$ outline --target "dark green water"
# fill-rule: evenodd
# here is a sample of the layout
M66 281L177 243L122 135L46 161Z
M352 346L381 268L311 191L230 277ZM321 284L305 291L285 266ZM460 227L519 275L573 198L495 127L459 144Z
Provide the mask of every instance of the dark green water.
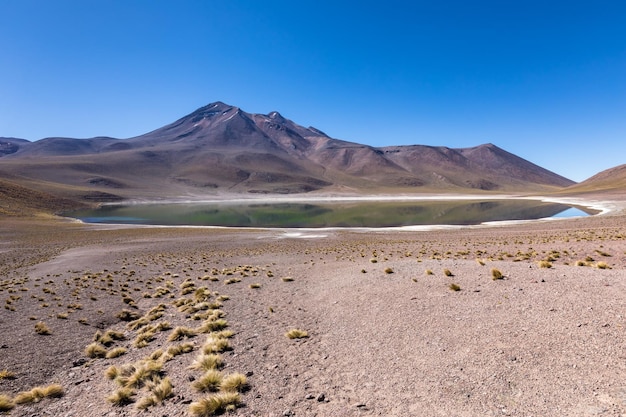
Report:
M364 227L392 227L418 225L472 225L490 221L529 220L550 217L584 216L590 214L567 205L527 200L510 200L470 201L442 201L364 202L266 203L196 203L109 205L93 210L84 210L65 214L89 223L164 225L182 225L281 228Z

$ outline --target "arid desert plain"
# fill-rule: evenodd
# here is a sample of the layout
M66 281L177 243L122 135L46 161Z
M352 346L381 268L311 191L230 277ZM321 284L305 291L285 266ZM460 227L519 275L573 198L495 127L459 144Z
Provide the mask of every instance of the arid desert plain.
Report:
M574 219L413 231L283 230L113 226L84 224L56 217L1 218L0 223L0 408L9 416L202 416L222 413L247 416L626 416L626 216L624 195L590 196L584 198L613 208L608 214Z

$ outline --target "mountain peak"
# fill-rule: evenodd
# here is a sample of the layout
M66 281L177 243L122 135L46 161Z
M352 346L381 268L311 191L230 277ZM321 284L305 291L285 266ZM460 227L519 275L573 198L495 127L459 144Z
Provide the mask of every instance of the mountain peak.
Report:
M268 114L268 118L278 123L282 123L285 122L286 119L277 111L273 111Z

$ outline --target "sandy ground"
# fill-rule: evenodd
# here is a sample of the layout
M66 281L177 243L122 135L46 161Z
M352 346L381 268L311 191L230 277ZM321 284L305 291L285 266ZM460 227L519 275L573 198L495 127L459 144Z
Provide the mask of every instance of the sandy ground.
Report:
M191 367L214 333L201 332L202 325L216 319L199 316L219 309L233 334L228 349L220 353L224 365L219 372L225 377L236 372L247 375L247 387L240 392L241 403L231 414L246 416L626 416L626 216L617 212L592 218L449 230L376 232L200 229L196 228L120 228L86 225L61 220L3 219L0 228L0 393L14 400L20 392L56 383L64 388L64 396L14 406L9 416L189 416L191 404L211 395L193 388L204 372ZM145 364L150 356L161 365L158 377L172 380L173 395L143 411L137 405L152 394L150 381L135 387L134 403L115 407L106 399L119 389L119 383L104 376L108 367ZM111 330L124 333L124 340L112 341L105 349L126 348L126 354L112 359L87 357L84 352L96 334ZM160 310L145 326L120 320L116 315L124 309L145 317ZM192 351L166 359L156 352L186 343ZM137 336L165 321L170 325L156 331L143 347L137 346ZM196 331L186 339L170 341L178 326ZM284 333L295 328L308 331L308 338L288 339ZM34 326L41 321L51 330L49 335L37 334ZM623 200L605 199L613 209L623 206ZM504 275L504 279L491 279L494 267ZM195 296L205 294L204 304Z

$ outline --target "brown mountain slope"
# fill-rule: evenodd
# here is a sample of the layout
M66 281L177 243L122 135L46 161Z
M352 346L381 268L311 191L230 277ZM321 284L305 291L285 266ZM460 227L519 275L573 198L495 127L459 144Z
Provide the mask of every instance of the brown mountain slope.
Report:
M85 205L81 204L76 201L58 197L52 194L34 190L4 179L0 179L0 216L28 216L39 213L44 213L57 212L84 207Z
M626 188L626 164L624 164L601 172L593 176L582 182L567 188L562 191L564 193L615 192L623 193Z
M74 198L95 193L121 196L125 198L142 198L198 196L221 192L276 193L298 193L319 190L351 190L355 192L426 192L475 190L533 192L559 189L574 183L490 144L464 149L414 145L378 148L331 138L318 129L302 127L273 111L267 115L247 113L236 107L216 101L168 125L137 137L122 140L105 137L86 139L48 138L33 142L0 137L0 169L21 178L63 185L67 195Z

